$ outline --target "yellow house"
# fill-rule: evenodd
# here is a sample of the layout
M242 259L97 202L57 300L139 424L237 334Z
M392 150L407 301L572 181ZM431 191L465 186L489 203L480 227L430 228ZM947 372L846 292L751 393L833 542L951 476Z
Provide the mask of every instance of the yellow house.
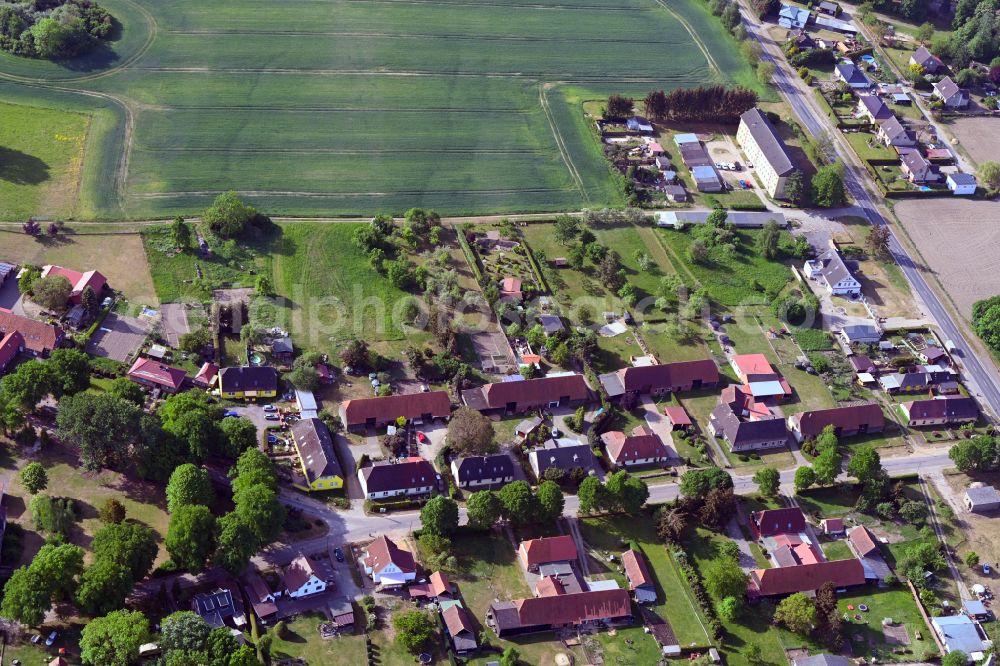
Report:
M215 393L226 399L246 399L251 400L276 397L278 392L278 373L275 368L264 366L259 367L247 366L222 368L215 376L212 386Z
M333 439L325 424L317 418L307 418L295 422L291 429L292 439L298 454L302 477L296 476L293 481L294 486L307 491L334 490L342 488L344 484L344 477L335 453Z

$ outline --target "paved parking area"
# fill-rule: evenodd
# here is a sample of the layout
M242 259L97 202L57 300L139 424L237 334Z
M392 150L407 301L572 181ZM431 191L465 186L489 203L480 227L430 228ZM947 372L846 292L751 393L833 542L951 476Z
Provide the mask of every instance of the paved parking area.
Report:
M181 336L191 331L190 330L187 314L187 309L184 303L163 303L160 308L161 318L161 327L163 336L168 345L173 348L179 348L180 340Z
M129 359L141 346L152 328L151 320L124 316L111 313L105 319L87 344L86 351L92 355L104 357L123 362Z

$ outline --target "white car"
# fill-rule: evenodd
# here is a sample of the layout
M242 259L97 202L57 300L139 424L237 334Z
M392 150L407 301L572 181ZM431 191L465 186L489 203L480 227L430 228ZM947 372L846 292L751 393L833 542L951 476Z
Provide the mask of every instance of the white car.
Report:
M277 411L277 407L273 405L269 404L263 407L264 412L275 412Z

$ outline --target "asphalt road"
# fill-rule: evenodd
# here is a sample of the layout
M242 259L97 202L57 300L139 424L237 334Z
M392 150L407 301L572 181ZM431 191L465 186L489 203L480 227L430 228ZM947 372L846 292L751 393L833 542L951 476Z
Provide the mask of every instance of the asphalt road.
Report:
M838 130L830 124L829 119L815 107L811 89L806 92L798 78L789 68L777 45L762 31L760 23L755 20L749 8L744 4L744 23L750 36L756 39L763 48L762 59L775 64L774 84L787 100L806 131L813 136L828 135L835 138L832 144L837 158L845 167L844 181L847 191L855 199L869 223L890 228L889 249L893 258L901 268L912 288L926 306L946 339L952 340L961 352L961 361L968 381L977 392L977 397L989 407L993 414L1000 414L1000 390L993 374L977 356L967 341L960 325L953 319L934 291L924 279L919 268L899 242L886 219L880 214L875 198L865 185L869 176L837 138Z

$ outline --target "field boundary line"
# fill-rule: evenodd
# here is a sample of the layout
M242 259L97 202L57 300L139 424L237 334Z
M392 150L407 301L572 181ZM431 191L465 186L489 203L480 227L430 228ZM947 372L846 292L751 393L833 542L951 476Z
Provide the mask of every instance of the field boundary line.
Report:
M507 194L555 192L564 192L576 189L574 186L569 188L542 188L475 190L464 189L458 190L436 190L430 191L424 190L381 192L331 192L268 190L235 190L239 194L249 196L298 196L319 198L330 197L418 195L421 194L456 194L460 193L485 194ZM134 198L166 198L178 196L216 196L230 190L201 190L195 191L160 192L144 192L132 193L127 196ZM547 213L537 213L543 215Z
M542 110L550 127L558 149L560 154L570 173L586 203L589 204L591 200L582 179L573 162L565 145L561 134L551 112L546 95L546 90L557 84L553 83L539 83L539 99Z
M218 29L220 30L164 30L163 34L185 36L237 36L260 37L264 36L287 37L355 37L401 39L436 39L462 41L566 42L579 43L580 39L569 37L553 37L533 36L444 33L427 33L360 31L330 31L234 30ZM643 45L663 45L668 42L658 39L642 39L587 37L587 43Z
M705 57L708 65L714 71L717 76L723 76L722 70L714 59L707 47L688 22L683 17L661 0L653 0L671 15L685 30L690 36L695 44Z

